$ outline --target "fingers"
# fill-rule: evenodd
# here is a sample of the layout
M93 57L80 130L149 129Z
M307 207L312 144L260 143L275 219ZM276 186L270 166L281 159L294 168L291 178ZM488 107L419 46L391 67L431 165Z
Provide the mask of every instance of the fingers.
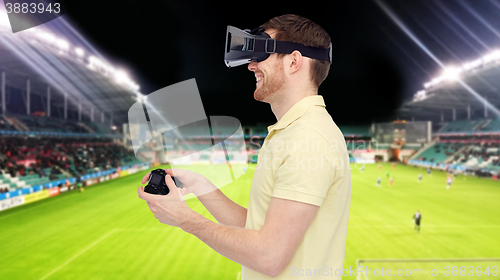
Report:
M175 176L173 174L173 170L171 169L165 169L165 172L171 176Z
M144 192L143 188L142 186L137 189L137 190L139 198L150 202L157 201L161 199L161 196L157 195L155 195Z
M175 184L170 175L166 175L165 177L165 181L170 191L168 195L171 195L178 198L179 200L183 201L184 199L182 195L181 189L177 188Z
M171 176L170 175L166 175L165 178L165 182L171 193L172 192L176 190L174 189L177 189L174 181L173 181Z
M151 212L156 214L156 213L160 212L158 210L154 204L150 202L147 202L148 207L150 208Z
M148 172L142 179L142 184L145 184L149 179L150 173L152 172Z
M182 196L189 194L189 191L185 188L181 189L180 188L180 192Z
M182 178L184 176L185 172L185 170L179 169L165 169L166 173L171 176L173 177L177 177Z

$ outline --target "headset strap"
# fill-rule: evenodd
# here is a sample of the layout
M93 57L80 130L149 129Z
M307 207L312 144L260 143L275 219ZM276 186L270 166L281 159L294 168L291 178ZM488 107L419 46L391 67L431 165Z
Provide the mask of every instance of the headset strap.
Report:
M306 46L302 44L288 41L278 41L274 39L270 38L264 39L256 38L254 42L254 52L264 52L269 54L276 53L290 54L294 51L297 50L304 56L311 58L330 62L330 65L332 62L331 53L332 49L331 44L329 48L321 48L309 46Z

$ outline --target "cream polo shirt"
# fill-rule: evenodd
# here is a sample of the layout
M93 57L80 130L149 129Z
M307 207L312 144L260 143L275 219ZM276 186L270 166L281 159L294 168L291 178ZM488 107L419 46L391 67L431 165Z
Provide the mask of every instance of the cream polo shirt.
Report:
M276 124L268 127L268 134L260 150L251 188L245 228L259 230L263 227L267 211L272 197L287 199L320 206L316 215L287 268L277 278L272 278L243 266L242 273L242 280L270 279L341 279L344 258L350 203L351 183L349 159L344 137L326 110L323 97L317 95L304 98L291 107Z

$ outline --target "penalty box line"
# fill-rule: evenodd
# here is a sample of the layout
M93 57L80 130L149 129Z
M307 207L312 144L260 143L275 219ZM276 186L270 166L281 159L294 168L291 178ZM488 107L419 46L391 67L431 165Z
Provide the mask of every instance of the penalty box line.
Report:
M134 231L139 231L160 230L165 230L162 228L115 228L82 250L69 259L64 263L59 266L53 270L48 274L41 278L40 279L40 280L44 280L46 279L67 265L84 253L117 231L125 231L129 230Z

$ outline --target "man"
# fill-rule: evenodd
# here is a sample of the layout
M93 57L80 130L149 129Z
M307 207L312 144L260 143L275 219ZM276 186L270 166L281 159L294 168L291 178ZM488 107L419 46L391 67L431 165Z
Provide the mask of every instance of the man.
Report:
M452 179L450 175L448 175L447 178L447 184L446 189L449 189L450 188L452 183Z
M142 187L138 189L139 197L147 201L150 208L160 222L179 227L197 237L222 255L242 265L242 279L290 279L293 273L306 270L323 271L326 266L331 279L341 279L342 274L350 201L350 172L349 159L343 135L326 111L323 98L317 94L319 85L326 78L330 66L328 62L315 60L305 56L298 49L288 54L274 53L261 62L251 61L247 68L255 74L257 82L254 97L257 101L269 103L278 123L268 127L268 134L260 151L250 193L248 209L234 203L204 177L193 172L182 170L167 170L168 175L173 175L183 183L184 189L178 191L170 177L165 178L171 193L164 197L144 193ZM278 41L292 41L319 48L327 48L330 44L329 35L320 27L308 19L294 15L286 15L274 18L261 27L272 38ZM181 195L193 192L219 223L215 223L194 212L181 200ZM317 273L307 279L315 279L324 276ZM142 184L147 182L149 173L143 179Z
M422 216L419 211L418 209L417 211L414 215L413 217L415 224L415 230L418 234L420 230L420 224L422 217Z

